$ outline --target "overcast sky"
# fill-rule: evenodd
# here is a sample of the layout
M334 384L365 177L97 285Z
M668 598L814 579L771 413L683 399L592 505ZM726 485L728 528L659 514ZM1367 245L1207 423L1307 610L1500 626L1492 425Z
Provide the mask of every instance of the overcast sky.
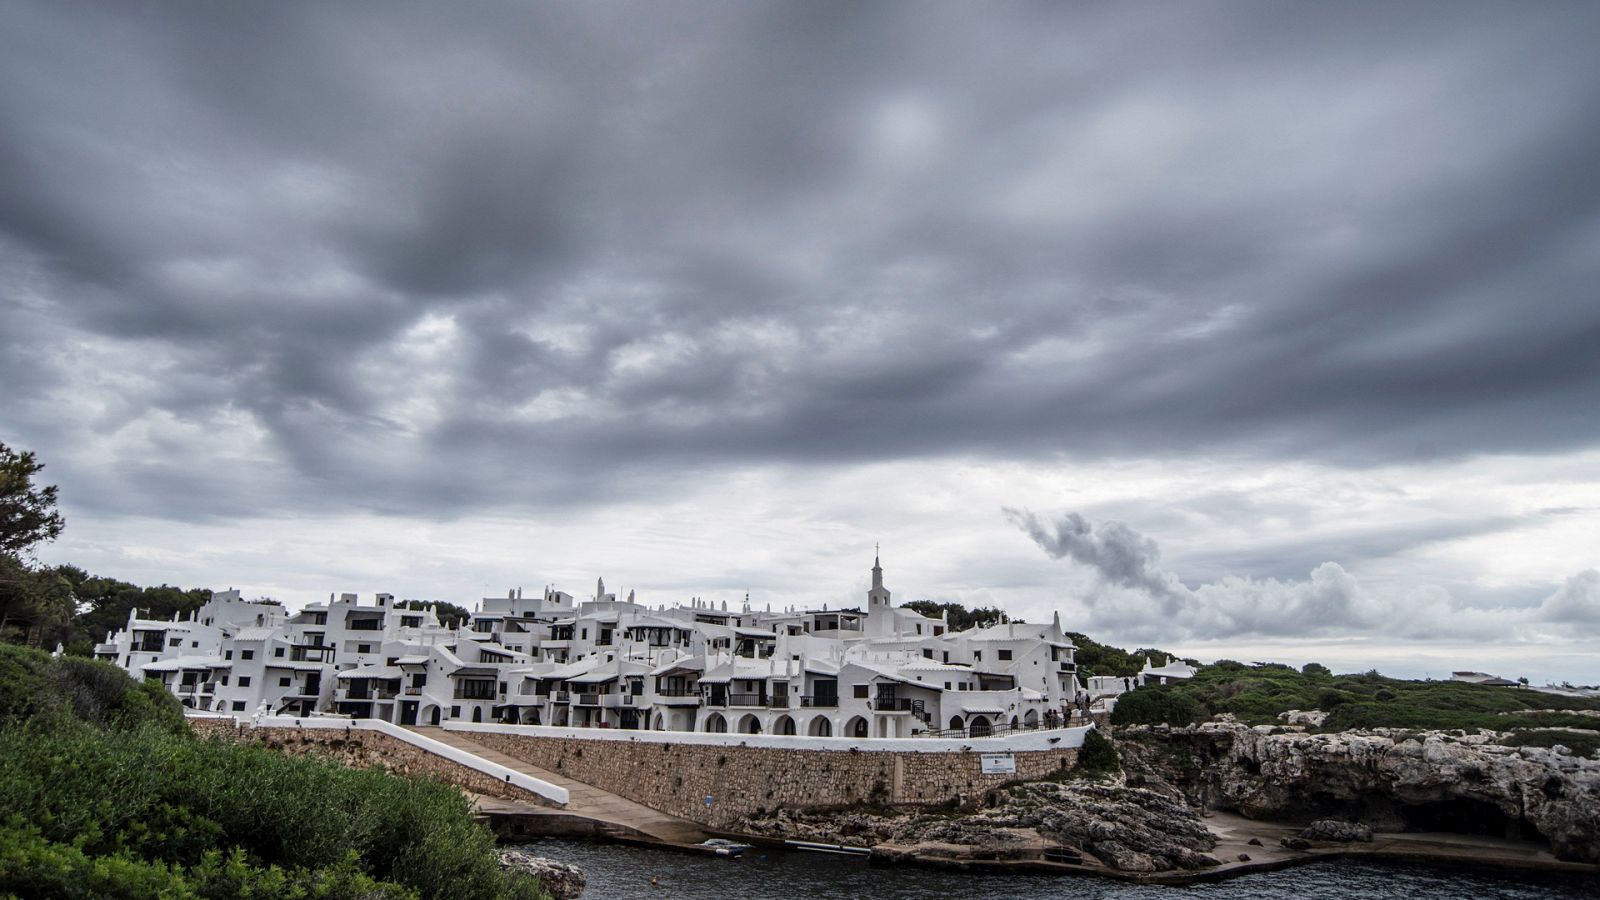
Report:
M1512 676L1600 681L1600 84L1600 4L1580 3L564 3L49 3L0 6L0 441L37 451L60 490L68 531L40 557L143 583L238 587L298 604L340 590L470 602L516 585L590 592L596 575L652 604L701 597L777 605L858 602L877 541L896 597L994 603L1119 642L1418 675L1481 667Z

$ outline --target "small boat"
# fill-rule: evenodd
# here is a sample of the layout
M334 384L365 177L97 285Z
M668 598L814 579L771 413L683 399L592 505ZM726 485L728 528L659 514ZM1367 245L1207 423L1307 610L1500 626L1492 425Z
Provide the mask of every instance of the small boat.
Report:
M795 840L786 840L784 843L787 848L796 850L858 856L869 856L872 849L865 847L854 847L843 845Z
M720 838L711 838L697 845L711 855L735 858L740 856L747 850L751 849L751 845Z

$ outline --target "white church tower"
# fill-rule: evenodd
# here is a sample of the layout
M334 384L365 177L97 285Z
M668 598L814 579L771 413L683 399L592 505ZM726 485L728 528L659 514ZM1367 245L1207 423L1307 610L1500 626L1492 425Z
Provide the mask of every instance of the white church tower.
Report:
M885 638L895 636L895 618L891 601L891 592L883 586L883 575L878 551L875 547L874 565L872 569L872 584L868 594L866 633L867 638Z

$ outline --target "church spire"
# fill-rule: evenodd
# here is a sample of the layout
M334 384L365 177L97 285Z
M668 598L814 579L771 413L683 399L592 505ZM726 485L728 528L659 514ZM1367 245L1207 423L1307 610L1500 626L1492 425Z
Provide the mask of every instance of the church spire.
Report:
M875 590L881 590L883 586L882 579L882 570L880 562L880 558L881 552L880 545L875 544L875 552L874 565L872 569L872 588Z

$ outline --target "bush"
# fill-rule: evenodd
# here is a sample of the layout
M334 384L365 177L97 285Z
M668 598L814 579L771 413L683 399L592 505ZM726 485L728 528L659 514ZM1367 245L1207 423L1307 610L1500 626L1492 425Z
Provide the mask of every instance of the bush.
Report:
M174 734L186 731L181 705L157 682L138 683L110 663L65 656L56 659L41 651L0 643L0 724L0 728L29 720L75 719L101 728L122 729L151 725Z
M1301 673L1309 678L1328 678L1332 677L1332 671L1327 667L1319 663L1311 662L1302 667Z
M1099 778L1111 775L1121 770L1120 755L1112 741L1107 738L1097 729L1091 729L1085 735L1084 743L1078 752L1074 773L1080 777Z
M215 897L530 898L543 896L535 880L500 870L492 834L472 821L469 802L457 789L434 781L345 767L331 760L291 756L261 747L197 740L187 729L176 701L156 683L137 684L113 666L81 659L55 659L36 651L0 646L0 812L9 817L0 824L0 897Z
M1195 700L1171 687L1165 686L1145 686L1120 696L1111 715L1111 722L1116 725L1155 724L1166 724L1178 726L1194 723L1206 717L1204 710Z

